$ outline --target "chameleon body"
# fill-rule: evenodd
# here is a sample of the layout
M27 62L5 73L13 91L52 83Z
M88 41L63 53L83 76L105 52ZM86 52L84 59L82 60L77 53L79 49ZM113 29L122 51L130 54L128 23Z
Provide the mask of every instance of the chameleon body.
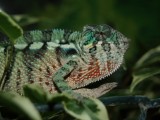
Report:
M14 44L9 42L3 44L1 41L0 46L0 71L1 89L5 91L13 91L23 95L23 86L27 84L38 84L48 91L52 93L61 92L66 92L72 94L81 94L82 96L93 97L99 97L113 88L118 84L115 82L107 83L100 86L98 88L90 89L84 87L103 78L108 76L117 70L123 61L124 54L128 47L128 39L123 35L109 26L104 24L104 25L91 26L85 25L82 32L74 31L70 31L59 29L46 30L42 31L38 30L30 31L25 33L17 39Z

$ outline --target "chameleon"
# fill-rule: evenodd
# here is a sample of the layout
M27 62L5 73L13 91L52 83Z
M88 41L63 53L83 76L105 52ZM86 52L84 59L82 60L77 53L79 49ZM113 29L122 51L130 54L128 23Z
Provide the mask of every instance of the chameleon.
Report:
M34 30L26 32L21 36L16 39L14 45L6 38L0 42L0 82L2 91L10 91L18 93L23 95L23 86L27 84L37 84L46 90L53 94L60 92L65 92L73 95L79 94L86 97L99 97L112 89L117 86L117 82L108 82L97 87L92 89L87 88L86 86L98 81L109 76L117 70L123 62L123 58L126 51L128 47L128 39L122 34L108 25L104 24L100 25L85 25L82 31L74 31L62 29L38 30Z

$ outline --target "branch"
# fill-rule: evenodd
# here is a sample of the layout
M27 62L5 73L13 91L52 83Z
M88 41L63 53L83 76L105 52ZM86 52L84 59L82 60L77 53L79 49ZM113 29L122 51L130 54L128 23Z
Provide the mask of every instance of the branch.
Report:
M141 120L145 120L147 115L147 110L150 108L155 108L160 107L160 98L150 100L150 99L144 96L113 96L115 97L110 97L100 98L100 99L105 105L109 105L110 107L110 105L115 106L125 104L135 104L139 105L140 109L141 112L139 118L137 119Z
M139 117L138 120L145 120L147 115L147 110L150 108L155 108L160 107L160 98L154 99L150 99L144 96L116 96L112 97L103 97L99 99L107 106L115 106L122 105L131 104L135 104L139 106L141 112ZM36 104L36 108L41 112L45 112L53 110L62 110L63 108L61 104L51 105L45 105L47 104L42 105Z

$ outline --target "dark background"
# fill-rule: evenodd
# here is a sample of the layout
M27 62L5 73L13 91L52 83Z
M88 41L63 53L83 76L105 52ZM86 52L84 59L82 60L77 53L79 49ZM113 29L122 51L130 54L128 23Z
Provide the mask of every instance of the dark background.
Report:
M101 24L105 23L110 25L121 32L129 38L131 39L130 48L127 57L130 60L127 63L130 67L143 53L152 48L160 44L160 21L160 0L154 0L151 1L147 0L0 0L0 8L10 14L15 15L16 19L25 30L36 29L59 28L78 30L82 30L82 26L89 24Z
M132 81L132 72L134 65L141 56L149 50L156 47L156 46L160 45L160 0L100 0L0 0L0 8L8 13L13 16L13 17L20 25L25 30L39 29L56 28L79 30L81 31L84 25L89 24L108 24L122 33L130 39L130 46L126 54L125 59L127 70L116 74L116 78L120 81L120 88L127 89ZM134 116L137 112L133 112L134 106L128 114L128 108L123 107L121 108L108 108L110 115L110 117L118 120L126 118L128 120L135 120ZM152 119L157 120L155 116L160 115L153 110L149 112L148 119ZM140 94L144 93L150 97L150 93L143 92ZM157 92L159 89L159 87L155 87ZM148 83L152 85L152 82ZM115 112L110 112L111 110Z

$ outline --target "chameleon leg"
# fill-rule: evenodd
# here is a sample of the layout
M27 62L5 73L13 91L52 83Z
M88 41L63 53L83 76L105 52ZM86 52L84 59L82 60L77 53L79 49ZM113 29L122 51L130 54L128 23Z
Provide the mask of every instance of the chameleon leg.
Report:
M68 86L68 85L65 81L64 77L66 76L71 72L72 72L73 69L77 66L77 62L73 60L71 60L65 64L53 75L52 79L55 85L59 92L64 92L69 94L76 98L80 98L78 97L82 95L79 95L81 94L75 93L74 92L70 86Z
M102 85L97 88L90 89L84 88L74 90L74 92L81 94L86 97L91 97L95 98L99 97L108 92L112 89L116 87L117 85L117 83L115 82L110 82L112 83L107 83Z

